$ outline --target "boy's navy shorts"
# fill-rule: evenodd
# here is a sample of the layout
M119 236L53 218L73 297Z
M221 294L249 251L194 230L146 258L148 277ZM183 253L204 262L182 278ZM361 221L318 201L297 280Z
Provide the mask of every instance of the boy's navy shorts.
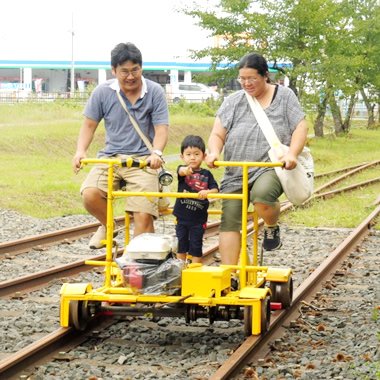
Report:
M202 251L203 241L203 237L206 226L206 224L189 225L178 223L176 226L176 235L178 239L178 253L187 253L192 256L197 257L202 257L203 253Z

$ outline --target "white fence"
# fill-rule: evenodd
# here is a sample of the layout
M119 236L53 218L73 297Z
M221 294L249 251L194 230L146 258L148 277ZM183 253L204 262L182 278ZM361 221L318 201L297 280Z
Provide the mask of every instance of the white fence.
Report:
M86 92L75 92L73 95L69 92L33 92L21 90L0 90L0 103L7 104L21 103L30 102L51 102L55 101L60 100L70 99L70 101L74 101L80 103L85 103L89 96Z

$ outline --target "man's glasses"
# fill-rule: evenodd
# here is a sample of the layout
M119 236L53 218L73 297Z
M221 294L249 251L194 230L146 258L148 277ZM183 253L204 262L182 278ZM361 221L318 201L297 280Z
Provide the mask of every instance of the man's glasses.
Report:
M244 78L241 77L237 78L237 81L241 84L247 83L248 84L253 84L260 80L259 78Z
M129 70L125 70L123 69L119 71L119 75L124 78L126 78L130 75L134 76L132 77L137 77L142 68L139 67L134 67L133 69Z

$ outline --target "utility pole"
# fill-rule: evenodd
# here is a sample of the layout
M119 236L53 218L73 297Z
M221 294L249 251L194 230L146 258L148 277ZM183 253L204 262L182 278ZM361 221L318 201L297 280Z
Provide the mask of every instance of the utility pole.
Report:
M72 27L70 33L71 31L71 78L70 93L70 97L72 97L74 96L75 88L75 81L74 62L74 13L72 13Z

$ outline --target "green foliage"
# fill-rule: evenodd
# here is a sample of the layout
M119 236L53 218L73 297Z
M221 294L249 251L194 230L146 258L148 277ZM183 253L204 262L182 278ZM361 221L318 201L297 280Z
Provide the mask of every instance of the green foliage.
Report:
M379 316L379 310L376 306L373 310L372 315L372 320L376 322L377 320L378 322ZM380 342L380 332L378 335L378 339Z
M82 121L82 116L80 110L74 110L69 106L46 103L44 104L16 104L12 106L0 106L0 125L2 148L0 152L0 159L2 163L0 167L0 188L2 196L0 200L0 208L16 210L27 215L44 218L56 216L85 213L79 193L79 188L89 169L85 168L77 176L72 173L71 161L76 149L76 141ZM366 161L378 159L378 142L380 138L380 128L369 130L357 126L349 134L339 137L328 135L324 138L310 140L310 144L315 160L317 173L321 173ZM283 222L311 226L350 226L368 211L380 192L380 183L365 189L358 190L352 195L343 195L326 203L316 202L309 208L282 218ZM178 155L178 160L168 162L167 167L174 173L179 161L179 148L181 140L188 134L196 134L202 136L207 143L213 124L214 115L203 116L205 104L170 106L170 125L169 142L164 155ZM104 146L104 128L100 125L87 156L95 157L97 151ZM345 215L340 211L347 208L347 204L354 204L356 209ZM369 174L368 178L379 177L380 165ZM219 181L222 177L223 169L217 169L214 174Z
M287 223L316 227L320 226L333 227L355 227L373 209L373 205L380 193L380 182L377 183L365 188L360 188L352 192L342 194L326 200L314 200L308 208L303 208L294 213L284 216ZM326 173L333 170L361 163L376 161L379 159L377 138L380 138L380 128L372 132L365 128L355 127L347 134L340 136L328 135L324 138L316 138L309 141L315 162L316 174ZM380 164L372 169L349 178L325 191L346 187L357 182L362 182L366 180L380 177ZM327 182L329 178L315 180L315 189Z
M64 120L68 120L80 117L83 109L83 105L78 105L77 103L71 104L74 102L65 101L67 102L51 102L29 103L29 102L13 104L0 104L0 126L24 123L28 124L32 121L37 124L51 123L53 119L54 121Z
M221 103L221 100L217 100L210 98L203 102L197 103L189 102L185 100L180 100L178 103L169 105L171 115L185 114L189 113L193 113L199 116L214 116Z
M216 45L193 52L193 57L199 59L210 57L212 61L212 69L216 69L217 64L226 63L229 68L214 72L214 77L219 84L226 83L236 76L235 63L248 52L255 51L263 54L270 62L290 62L293 66L285 72L290 79L291 87L296 88L302 102L307 109L317 109L324 95L329 97L329 103L333 103L338 90L341 98L348 99L359 90L366 89L369 97L366 105L369 110L379 101L380 87L380 54L379 50L380 26L380 6L376 0L262 0L256 1L220 0L213 9L205 2L197 3L191 8L185 8L183 12L195 19L197 24L219 40ZM347 124L342 126L342 130L348 130L349 114Z

